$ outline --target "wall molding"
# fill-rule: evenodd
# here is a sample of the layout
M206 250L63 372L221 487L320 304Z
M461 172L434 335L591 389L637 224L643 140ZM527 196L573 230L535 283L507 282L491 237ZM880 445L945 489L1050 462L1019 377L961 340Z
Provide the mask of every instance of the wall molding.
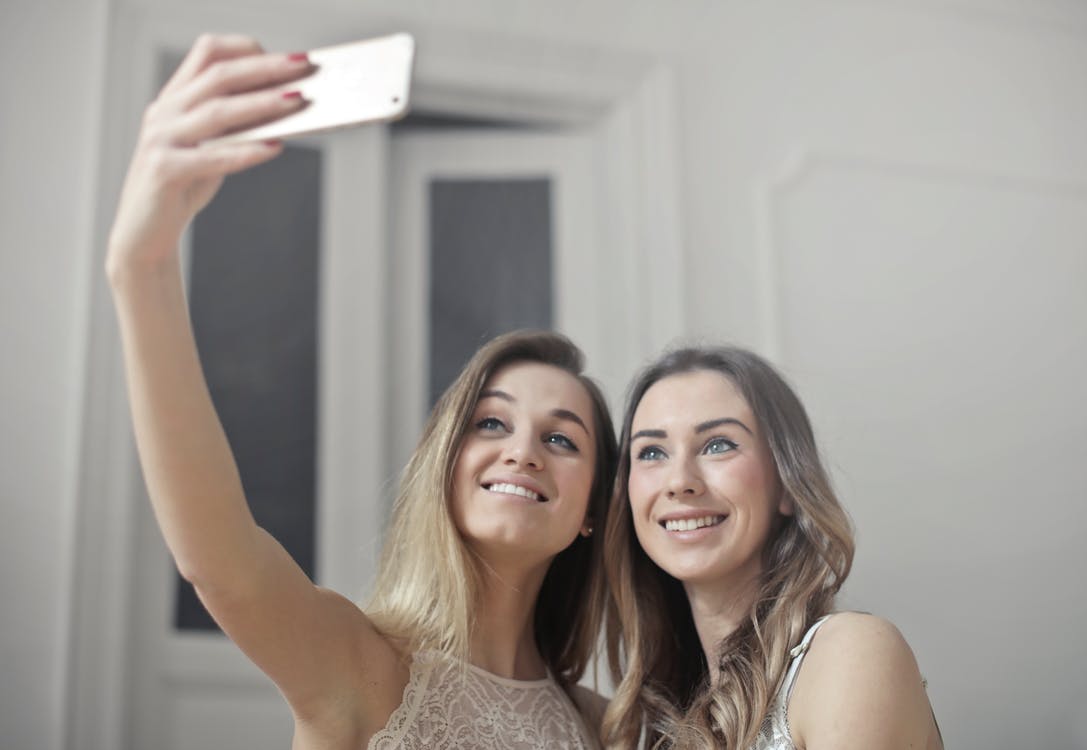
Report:
M981 186L991 190L1024 193L1045 193L1072 199L1087 200L1087 181L1044 175L1008 172L952 163L905 159L845 150L796 145L786 150L785 156L756 179L753 196L763 352L776 363L783 364L788 357L784 348L781 315L782 297L780 271L783 248L781 238L784 228L781 222L781 203L789 195L801 189L806 182L824 171L861 172L916 182Z

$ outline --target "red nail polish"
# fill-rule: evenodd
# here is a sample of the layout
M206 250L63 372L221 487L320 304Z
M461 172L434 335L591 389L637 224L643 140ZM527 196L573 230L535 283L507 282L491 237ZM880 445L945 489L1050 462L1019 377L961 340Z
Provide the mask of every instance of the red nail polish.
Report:
M287 55L287 59L292 62L309 62L308 54L305 52L295 52Z
M283 93L282 96L285 99L292 100L301 99L303 95L300 90L291 90Z

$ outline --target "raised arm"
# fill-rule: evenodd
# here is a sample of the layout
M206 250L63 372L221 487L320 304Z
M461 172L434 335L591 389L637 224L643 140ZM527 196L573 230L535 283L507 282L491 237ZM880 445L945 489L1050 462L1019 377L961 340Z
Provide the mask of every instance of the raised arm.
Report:
M245 499L234 459L209 395L193 337L178 256L179 237L194 215L210 201L225 176L274 158L283 148L275 143L200 145L207 139L241 127L280 117L306 105L289 84L313 71L304 55L265 54L253 40L238 36L201 37L154 102L147 108L111 233L106 267L120 326L135 435L144 476L158 524L182 575L193 583L204 604L226 632L279 686L300 719L316 719L338 692L353 690L368 663L377 671L365 677L372 686L396 656L353 603L313 585L284 549L255 523Z
M908 644L894 625L880 618L860 613L840 613L831 618L816 635L799 672L788 708L794 743L805 750L942 750L942 743L914 656Z

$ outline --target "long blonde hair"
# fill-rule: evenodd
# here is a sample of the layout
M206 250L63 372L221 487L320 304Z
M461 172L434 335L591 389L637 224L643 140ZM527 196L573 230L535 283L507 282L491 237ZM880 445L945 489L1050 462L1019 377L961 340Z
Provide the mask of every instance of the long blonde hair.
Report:
M834 598L850 570L854 548L851 523L836 497L818 454L810 422L800 400L771 364L744 348L682 348L666 354L644 370L632 385L622 429L617 483L606 522L605 562L611 594L606 615L606 640L610 671L619 688L602 722L604 739L608 746L633 747L643 740L650 747L711 747L746 750L753 743L788 666L788 653L815 620L832 609ZM790 497L796 514L784 517L763 551L763 569L757 595L745 622L719 644L716 664L708 666L681 583L657 567L641 548L635 535L628 494L631 425L636 408L651 385L671 375L699 370L716 371L731 381L747 401L768 444L783 491Z
M481 563L468 549L454 524L449 505L453 489L453 471L463 436L486 380L505 365L527 361L555 366L578 378L593 402L596 461L589 501L589 517L601 521L605 516L616 464L616 439L605 399L594 382L583 374L583 354L568 338L553 332L520 331L498 336L480 349L434 406L417 448L404 471L387 530L373 594L366 610L379 630L406 643L409 650L436 649L462 661L467 659L470 634L483 576ZM537 644L554 677L570 685L582 676L597 641L605 594L601 534L587 538L579 537L553 559L538 595L534 625Z

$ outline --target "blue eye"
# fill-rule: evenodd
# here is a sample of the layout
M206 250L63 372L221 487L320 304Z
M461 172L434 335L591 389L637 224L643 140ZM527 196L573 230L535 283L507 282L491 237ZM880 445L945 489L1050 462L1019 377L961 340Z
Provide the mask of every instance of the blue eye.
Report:
M637 460L644 461L650 461L661 460L667 457L665 453L659 446L653 445L646 446L639 450L636 456Z
M576 452L579 450L572 440L562 433L552 433L547 435L544 440L547 443L557 445L569 450Z
M483 431L490 431L505 430L506 426L500 419L493 417L486 417L476 422L475 425L476 429Z
M716 437L707 442L703 449L703 454L716 455L721 455L736 449L738 445L734 442L722 437Z

